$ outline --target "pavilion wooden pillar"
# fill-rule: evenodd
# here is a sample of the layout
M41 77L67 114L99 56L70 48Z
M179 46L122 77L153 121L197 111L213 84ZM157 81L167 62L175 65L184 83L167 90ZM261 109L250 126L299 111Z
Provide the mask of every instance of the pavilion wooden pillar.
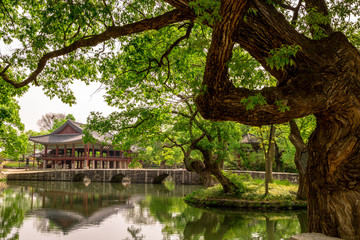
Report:
M71 157L74 158L75 156L75 144L72 144L72 152ZM75 161L73 158L71 161L71 169L74 169L75 165Z
M85 144L84 149L84 160L83 169L88 169L89 157L89 144Z
M106 161L106 168L109 169L110 169L110 165L109 156L110 158L109 150L111 149L107 148L107 155L108 161Z
M47 160L44 159L43 162L43 169L46 169L47 165ZM47 155L47 145L45 145L44 156L46 159Z
M95 153L95 148L93 143L92 146L92 156L93 158L91 164L91 168L94 169L95 169L96 166L94 165L96 164L95 159L96 154Z
M85 144L84 147L84 157L83 164L82 168L85 169L87 164L87 158L86 155L87 151L86 147L87 149L87 144Z
M63 155L65 159L62 161L63 165L63 167L62 165L63 169L66 169L66 162L67 150L67 146L68 145L64 144L64 154Z
M102 169L103 167L103 159L102 161L103 155L103 146L100 146L100 158L101 160L99 162L99 169Z
M36 144L34 141L34 145L33 156L33 168L34 170L35 160L35 154L36 148Z
M87 162L86 169L90 168L89 167L90 160L89 162L90 147L88 143L87 145L87 153L86 158L87 156Z

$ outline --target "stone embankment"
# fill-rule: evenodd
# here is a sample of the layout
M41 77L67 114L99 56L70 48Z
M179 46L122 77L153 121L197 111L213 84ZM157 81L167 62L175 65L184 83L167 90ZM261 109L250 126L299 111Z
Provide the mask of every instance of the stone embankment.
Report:
M91 181L98 182L102 182L121 181L124 177L129 179L133 183L158 183L163 181L166 177L171 176L175 183L180 184L200 184L200 179L198 174L182 169L94 169L84 170L77 169L75 170L57 170L35 171L25 171L21 172L17 171L13 172L6 172L7 178L9 180L58 181L77 181L82 180L83 177L88 177ZM298 175L294 173L273 172L273 178L279 180L288 180L289 182L296 183L298 182ZM265 175L265 172L250 171L233 171L233 173L244 175L247 175L255 179L257 178L264 179Z
M341 240L340 238L330 237L320 233L305 233L301 234L295 235L290 238L290 240Z

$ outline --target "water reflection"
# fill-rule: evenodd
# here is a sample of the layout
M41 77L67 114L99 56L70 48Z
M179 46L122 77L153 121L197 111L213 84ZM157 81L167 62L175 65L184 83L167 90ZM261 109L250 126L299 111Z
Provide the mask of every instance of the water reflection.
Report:
M8 182L9 187L3 190L0 197L1 209L1 239L123 239L209 239L213 240L220 239L289 239L291 235L297 234L306 229L306 212L291 212L273 213L208 210L194 208L184 203L182 197L186 194L195 190L199 186L174 186L133 184L126 187L119 183L92 183L86 187L83 183L57 182L13 182Z

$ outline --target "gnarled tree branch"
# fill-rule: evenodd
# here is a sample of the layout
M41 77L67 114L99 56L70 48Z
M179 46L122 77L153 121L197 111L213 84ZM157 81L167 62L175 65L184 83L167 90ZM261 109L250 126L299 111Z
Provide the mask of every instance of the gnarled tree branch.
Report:
M112 38L116 38L153 29L153 30L157 30L170 24L187 20L193 20L194 16L190 14L185 13L178 10L174 10L164 14L160 16L148 19L143 20L135 23L129 24L122 26L113 26L109 27L102 33L86 38L78 40L66 47L47 53L38 61L37 68L30 74L28 78L21 82L17 82L13 80L4 72L0 72L0 77L5 81L17 88L23 87L36 80L38 76L44 69L48 61L52 59L57 57L62 56L75 51L80 48L87 47L95 46L108 40Z

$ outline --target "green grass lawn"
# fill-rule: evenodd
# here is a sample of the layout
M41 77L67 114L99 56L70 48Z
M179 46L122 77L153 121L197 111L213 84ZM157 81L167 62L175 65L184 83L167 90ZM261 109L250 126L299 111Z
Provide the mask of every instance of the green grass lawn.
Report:
M26 162L24 161L7 161L3 166L6 168L25 168L26 166ZM32 168L33 164L32 160L30 163L29 161L29 167ZM37 161L35 161L35 167L39 166L37 165Z
M300 209L306 207L306 201L298 200L296 197L296 193L298 188L297 184L290 183L289 181L283 181L275 180L269 184L269 194L265 196L265 185L264 180L247 178L241 180L243 190L234 194L228 194L224 192L221 184L207 189L202 189L190 194L185 197L185 201L194 205L206 207L220 207L243 208L272 209ZM238 180L237 185L240 183Z

